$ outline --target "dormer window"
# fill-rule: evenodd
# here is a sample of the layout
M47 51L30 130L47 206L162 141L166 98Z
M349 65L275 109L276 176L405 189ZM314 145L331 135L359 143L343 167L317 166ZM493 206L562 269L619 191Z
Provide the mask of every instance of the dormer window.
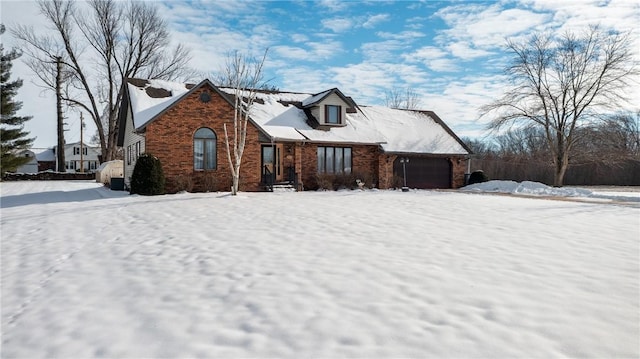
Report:
M341 124L342 122L341 116L342 112L341 110L341 106L333 105L325 105L325 123L328 124Z

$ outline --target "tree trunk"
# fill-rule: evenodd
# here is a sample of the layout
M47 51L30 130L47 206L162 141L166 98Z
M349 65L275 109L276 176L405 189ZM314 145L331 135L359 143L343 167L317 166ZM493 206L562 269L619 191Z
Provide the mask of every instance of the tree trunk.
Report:
M558 155L554 162L555 162L554 181L554 187L562 187L563 185L565 175L568 165L568 153L562 149L559 149Z
M236 171L235 169L233 172L232 195L237 195L237 193L239 190L239 166Z

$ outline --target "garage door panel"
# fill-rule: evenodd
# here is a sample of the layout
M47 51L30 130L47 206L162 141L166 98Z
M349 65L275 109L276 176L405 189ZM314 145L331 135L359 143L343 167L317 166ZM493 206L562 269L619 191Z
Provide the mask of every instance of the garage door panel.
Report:
M410 160L406 163L407 181L407 186L411 188L431 189L436 188L451 188L451 165L449 160L441 158L402 157ZM403 165L398 157L394 162L394 175L403 178Z

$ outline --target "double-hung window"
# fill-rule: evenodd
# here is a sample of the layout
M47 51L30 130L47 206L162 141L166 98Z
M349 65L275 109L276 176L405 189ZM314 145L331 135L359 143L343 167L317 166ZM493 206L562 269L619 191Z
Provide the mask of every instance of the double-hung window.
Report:
M340 124L342 123L341 114L342 116L341 106L333 105L325 105L325 123L330 124Z
M208 170L215 169L217 164L216 157L216 135L210 128L200 128L195 132L194 139L194 169L199 170Z
M352 169L352 149L348 147L318 147L317 152L317 163L318 173L351 173Z

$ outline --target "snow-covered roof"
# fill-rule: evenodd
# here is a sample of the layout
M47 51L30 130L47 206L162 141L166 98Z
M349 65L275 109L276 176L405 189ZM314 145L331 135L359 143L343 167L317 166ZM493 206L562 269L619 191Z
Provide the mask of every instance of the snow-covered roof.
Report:
M361 106L360 110L374 125L384 138L383 148L385 152L419 153L442 154L468 154L468 152L457 139L448 132L445 126L427 112L421 111L392 109L380 106Z
M302 101L302 106L308 106L316 103L323 99L326 96L333 90L331 89L330 89L309 97Z
M35 154L37 161L50 161L52 162L56 160L54 152L52 148L31 148L31 151Z
M184 84L161 80L149 80L141 83L138 80L136 84L129 82L127 83L133 118L135 128L141 128L161 112L175 102L190 89Z
M308 141L322 143L380 144L385 152L447 154L469 154L466 149L437 116L430 116L429 112L392 109L379 106L356 106L346 113L344 126L337 126L326 129L315 129L310 126L304 107L317 103L333 91L340 91L336 89L331 89L317 94L268 91L258 91L250 113L251 120L274 140L295 141ZM181 98L192 87L165 81L153 80L136 80L136 84L128 83L128 87L135 128L140 129L159 114ZM218 88L222 92L233 96L234 88ZM348 107L354 105L350 99L345 97Z
M303 93L295 93L279 92L277 93L257 93L255 101L250 111L250 116L253 121L264 130L267 134L275 139L286 140L307 140L298 130L301 129L312 129L306 122L306 114L294 104L299 103L311 95ZM221 91L229 94L233 94L233 89L227 88L220 88Z

